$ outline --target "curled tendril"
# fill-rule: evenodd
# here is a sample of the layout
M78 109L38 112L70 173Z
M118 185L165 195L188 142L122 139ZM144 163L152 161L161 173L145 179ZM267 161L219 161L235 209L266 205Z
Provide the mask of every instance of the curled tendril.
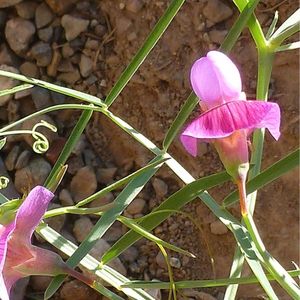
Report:
M49 142L45 135L37 131L36 132L37 128L42 126L47 128L54 132L57 132L57 128L53 125L43 120L40 121L42 122L37 123L32 129L32 136L35 140L35 142L33 144L33 149L36 153L40 154L45 152L48 150L49 146Z
M9 178L8 178L4 176L0 176L0 190L3 189L5 189L7 187L9 182Z

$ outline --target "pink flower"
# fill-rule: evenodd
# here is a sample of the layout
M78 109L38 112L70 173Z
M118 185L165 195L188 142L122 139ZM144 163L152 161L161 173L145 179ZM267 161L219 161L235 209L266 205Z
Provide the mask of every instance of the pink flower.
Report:
M82 277L82 275L67 266L58 254L35 246L31 244L31 238L35 228L40 222L50 202L54 196L52 192L41 186L36 186L29 194L19 208L14 219L11 223L4 225L0 225L0 294L2 300L9 300L9 296L11 288L18 279L32 275L43 275L54 276L60 274L69 274L84 281L90 285L92 283Z
M192 67L190 79L194 91L200 99L200 106L204 112L183 130L180 138L183 145L188 152L193 156L197 156L197 142L212 142L216 148L223 163L227 171L238 184L240 180L245 181L248 168L248 137L256 128L267 128L276 140L280 137L280 107L275 103L259 101L247 101L245 95L242 91L241 77L237 68L231 60L223 53L216 51L211 51L205 56L196 61Z

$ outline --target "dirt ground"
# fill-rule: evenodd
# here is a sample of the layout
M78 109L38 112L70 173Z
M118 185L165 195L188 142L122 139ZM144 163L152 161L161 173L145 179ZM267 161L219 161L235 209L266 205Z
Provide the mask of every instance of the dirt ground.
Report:
M189 79L189 72L192 62L210 50L217 49L226 33L238 15L237 11L231 1L221 1L233 14L222 21L212 24L203 12L208 2L191 0L186 2L162 38L113 105L111 110L160 146L169 127L191 90ZM92 53L96 63L93 71L102 83L95 91L82 79L67 85L86 91L104 98L165 10L170 1L152 1L103 0L99 1L81 1L86 4L85 9L79 9L77 4L67 13L86 19L98 19L103 26L104 33L101 39L96 39L102 45ZM185 207L184 211L189 213L202 228L202 232L185 217L177 215L170 218L154 231L158 236L190 251L198 257L194 260L171 254L181 260L181 268L174 268L175 279L206 279L213 278L209 252L214 258L217 278L228 277L235 245L232 235L226 231L216 234L211 231L211 224L217 220L198 199ZM267 248L287 269L293 269L292 261L299 262L299 177L298 170L294 170L259 191L255 214L255 220ZM276 55L270 88L269 98L280 105L282 113L281 138L276 143L267 132L262 166L265 168L297 148L299 144L299 52L295 50ZM151 153L139 145L102 115L96 115L89 125L86 134L90 149L97 155L100 167L114 166L118 169L117 174L123 176L142 166L153 157ZM255 99L257 61L255 46L247 29L242 35L230 55L239 67L248 99ZM210 145L201 145L201 155L195 159L186 153L177 139L170 148L170 153L196 178L203 177L223 169L215 151ZM168 280L167 271L157 263L158 250L153 244L144 241L139 244L140 257L145 257L146 264L137 263L137 270L124 261L128 276L137 279L157 279ZM271 0L261 2L257 10L258 17L261 21L263 29L267 30L276 9L279 11L279 22L283 21L297 9L297 1L289 0L285 1ZM167 197L183 185L166 166L156 174L168 187ZM70 131L74 120L72 113L61 112L51 117L62 125L59 136L66 137ZM262 299L263 292L257 285L240 287L239 292L239 299ZM164 199L154 195L154 188L150 184L141 195L148 202L143 213L148 212ZM234 188L232 184L228 183L209 192L220 202ZM204 290L218 299L222 299L225 289ZM27 111L34 110L30 96L25 103L30 103L30 108L18 108L17 117L22 116ZM85 39L96 37L93 30L89 28L80 38ZM11 8L5 11L9 19L17 13ZM235 215L239 216L239 208L236 204L231 210ZM12 141L4 153L8 154L16 142ZM279 288L280 299L289 299ZM63 31L58 31L59 41L64 40ZM63 183L68 188L72 173ZM250 275L251 271L246 267L243 275ZM57 78L39 76L56 82ZM26 56L22 56L21 61L31 60ZM199 295L187 299L202 299ZM14 178L15 170L9 173ZM20 62L14 66L19 70ZM1 117L1 122L5 123L5 117ZM66 299L59 296L55 299ZM74 59L73 65L78 65ZM79 44L80 52L83 47Z

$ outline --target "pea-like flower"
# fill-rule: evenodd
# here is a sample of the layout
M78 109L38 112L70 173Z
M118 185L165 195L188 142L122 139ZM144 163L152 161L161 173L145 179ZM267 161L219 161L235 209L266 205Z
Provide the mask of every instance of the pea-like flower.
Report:
M9 300L9 296L11 288L18 279L32 275L41 275L54 276L60 274L69 274L78 279L92 286L93 281L89 280L80 273L68 267L58 254L48 250L32 245L31 240L34 230L41 220L50 202L54 196L52 192L41 186L36 186L29 194L19 208L14 219L7 224L0 225L0 298L3 300Z
M245 202L245 182L249 166L248 147L249 142L248 139L250 134L257 128L267 128L273 137L277 140L280 135L280 107L275 103L259 101L247 101L245 93L242 90L242 84L240 74L234 63L223 53L216 51L209 51L206 57L202 57L193 64L190 77L191 83L194 91L199 98L203 113L188 125L182 133L180 137L182 143L186 150L193 156L197 156L197 146L198 142L209 142L213 143L227 171L233 178L237 184L244 199L241 199L241 208L242 214L248 213Z

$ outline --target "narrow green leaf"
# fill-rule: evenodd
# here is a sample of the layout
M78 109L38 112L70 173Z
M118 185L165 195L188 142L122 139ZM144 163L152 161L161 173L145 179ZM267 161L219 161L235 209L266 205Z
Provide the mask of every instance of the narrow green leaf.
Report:
M276 52L280 52L292 50L300 48L300 41L295 42L284 45L280 46L276 49Z
M78 121L72 131L66 143L55 164L47 178L44 185L48 188L53 186L56 184L57 180L57 176L58 176L61 169L66 163L66 162L75 146L79 139L87 124L92 116L93 112L93 110L86 110L84 111L83 111Z
M102 100L94 96L81 92L68 88L57 85L41 80L14 73L6 71L0 70L0 76L3 76L11 78L22 81L28 83L32 85L36 85L65 95L84 101L100 106L102 106L106 107L106 106L102 101Z
M220 45L220 50L225 53L228 53L236 42L240 35L243 29L244 29L253 13L255 9L259 2L259 0L252 0L254 1L249 1L243 9L238 18L234 24L231 28L228 34L222 43L221 47Z
M163 148L166 152L178 133L181 128L191 113L198 102L198 99L196 95L192 92L189 96L184 104L180 110L180 111L173 122L172 123L164 139L163 144Z
M176 289L201 288L205 288L218 287L225 286L233 284L254 284L259 282L255 276L248 276L250 277L234 278L226 278L211 280L198 280L180 281L174 282ZM121 287L137 288L141 288L146 289L144 288L155 289L170 289L170 282L152 281L140 281L131 281L126 283ZM300 270L291 270L293 271L288 271L289 275L293 277L300 275ZM276 279L270 274L266 274L268 280L273 281Z
M104 212L102 216L94 226L93 228L71 257L67 260L67 264L71 267L75 267L87 254L90 251L97 241L105 233L137 195L156 172L162 164L151 168L138 177L134 178L118 196L114 202L115 205L109 210ZM63 282L64 278L62 277L59 278L55 277L49 285L49 289L53 290L57 290ZM161 159L161 157L157 157L153 159L153 162Z
M110 285L126 294L130 299L141 300L155 300L154 298L144 291L140 289L124 288L120 286L130 281L127 278L108 266L103 266L101 270L96 268L100 263L90 255L86 255L80 262L81 266L87 269L106 282ZM68 256L72 256L78 247L74 244L66 239L61 235L44 223L43 223L38 226L36 231L47 241L55 247L64 253ZM53 294L49 292L55 292L50 286L50 289L46 291L46 299L50 298ZM59 278L60 276L55 277Z
M225 172L223 172L218 174L212 175L198 180L184 187L180 190L172 195L158 206L153 212L157 212L163 210L178 210L186 204L194 199L201 193L206 189L213 187L226 181L230 179L228 174ZM101 263L106 264L114 258L120 255L124 251L131 245L135 242L141 238L141 236L132 230L128 232L121 238L103 255ZM161 223L170 216L173 212L167 212L164 214L150 214L143 218L143 220L138 224L149 231L153 229Z
M117 295L102 285L98 282L95 282L94 285L96 290L106 297L107 299L114 300L123 300L125 299Z
M0 150L5 146L6 142L6 140L8 139L4 138L0 140Z
M293 152L289 154L284 158L275 163L271 166L249 181L246 187L248 195L249 194L275 180L299 165L299 160L300 150L298 149ZM228 207L232 205L238 201L238 192L234 191L225 198L223 202L223 207Z
M141 175L145 172L162 163L169 159L170 158L163 158L160 160L158 160L152 163L150 163L144 167L138 170L119 180L104 188L98 192L85 199L81 201L76 204L76 207L80 207L89 203L104 196L105 195L109 192L116 189L121 187L128 183L131 180Z
M0 93L0 97L3 96L17 93L18 92L34 87L33 86L32 84L21 84L23 85L19 85L10 89L1 90Z
M121 75L108 95L105 102L109 107L118 96L139 67L143 62L156 44L175 16L185 1L186 0L173 0L162 17L159 20L150 34L147 38L142 47L141 47L125 70Z
M271 37L275 30L275 28L277 24L279 17L278 11L275 11L274 17L270 26L266 35L266 39L269 39Z

